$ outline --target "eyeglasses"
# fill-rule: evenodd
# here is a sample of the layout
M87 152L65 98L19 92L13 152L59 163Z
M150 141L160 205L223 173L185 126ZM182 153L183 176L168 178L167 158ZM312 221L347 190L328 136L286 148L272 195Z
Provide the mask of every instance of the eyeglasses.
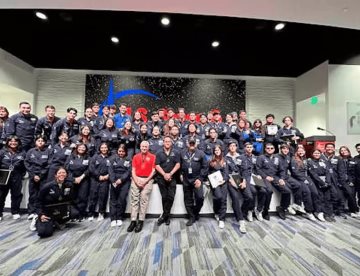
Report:
M266 149L267 149L271 150L275 148L273 147L266 147Z

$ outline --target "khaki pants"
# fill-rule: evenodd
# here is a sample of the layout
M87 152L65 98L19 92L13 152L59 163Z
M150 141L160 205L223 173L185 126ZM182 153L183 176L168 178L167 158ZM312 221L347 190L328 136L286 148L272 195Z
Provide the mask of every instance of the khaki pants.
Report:
M133 221L137 220L137 216L139 213L139 220L140 220L144 221L149 201L149 197L152 190L152 188L154 180L153 179L148 182L148 183L143 189L139 189L133 181L131 183L131 220Z

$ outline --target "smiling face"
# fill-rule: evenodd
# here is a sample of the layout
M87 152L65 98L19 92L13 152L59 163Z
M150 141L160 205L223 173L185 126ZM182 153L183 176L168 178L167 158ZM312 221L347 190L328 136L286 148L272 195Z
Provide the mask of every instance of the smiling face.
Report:
M315 150L312 154L313 159L318 160L320 159L321 153L319 150Z
M20 105L20 112L25 115L29 115L31 111L31 107L30 104L28 104L24 103Z
M55 175L55 180L56 178L57 182L62 182L60 183L64 182L65 178L66 180L67 174L67 173L65 169L63 168L62 168L58 170Z
M107 144L101 144L100 148L100 152L101 154L106 155L108 152L108 148Z
M304 157L306 153L304 149L305 148L300 147L297 149L297 153L300 157Z
M148 152L149 148L149 143L146 141L142 141L144 142L141 142L140 146L140 150L142 154L146 154Z
M217 158L218 157L222 155L222 151L220 147L216 146L214 149L214 154Z
M120 158L124 158L126 156L126 152L124 148L122 147L120 147L117 152L117 153Z
M112 119L108 119L106 122L106 128L112 128L114 125L114 121Z
M17 140L14 138L10 139L7 143L7 146L12 149L15 150L17 149L19 144Z
M77 153L80 155L84 155L86 151L86 146L84 145L79 145L77 148Z

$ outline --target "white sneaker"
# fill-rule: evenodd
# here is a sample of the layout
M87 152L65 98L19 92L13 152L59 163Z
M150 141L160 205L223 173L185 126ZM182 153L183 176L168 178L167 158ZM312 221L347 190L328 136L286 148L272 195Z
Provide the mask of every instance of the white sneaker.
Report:
M325 222L324 214L321 212L316 215L317 219L323 222Z
M296 215L296 212L291 205L287 208L287 209L289 213L289 214L294 215Z
M255 217L256 217L258 221L263 221L263 219L262 212L260 212L257 210L255 210Z
M303 206L302 205L294 204L292 205L292 209L294 209L294 210L304 214L305 212L306 214L306 212Z
M97 221L101 221L105 219L104 218L103 214L99 214L98 219L97 217Z
M226 226L225 225L224 221L219 221L219 228L222 229Z
M30 220L31 220L37 215L35 214L30 214L27 219Z
M94 219L93 215L92 217L91 215L89 218L88 216L88 221L93 221Z
M17 220L21 218L20 214L14 214L13 217L14 220Z
M248 211L247 215L247 219L249 222L253 222L253 211Z
M122 220L117 220L116 223L117 226L121 226L123 224Z
M219 221L219 215L215 214L214 216L217 221Z
M357 213L350 213L350 215L352 218L356 218L360 217L360 215Z
M30 227L30 231L36 231L36 224L38 217L39 216L34 216L32 220L29 229Z
M304 217L312 221L316 221L316 220L315 216L311 213L306 213L302 215L304 216L302 217Z
M111 220L111 225L109 226L113 227L116 227L117 226L117 222L118 221L114 220L112 222Z
M2 215L1 217L0 215L0 221L4 220L3 219Z
M240 226L239 227L240 232L244 234L244 233L248 232L246 230L246 225L244 220L240 220L242 221L239 221Z

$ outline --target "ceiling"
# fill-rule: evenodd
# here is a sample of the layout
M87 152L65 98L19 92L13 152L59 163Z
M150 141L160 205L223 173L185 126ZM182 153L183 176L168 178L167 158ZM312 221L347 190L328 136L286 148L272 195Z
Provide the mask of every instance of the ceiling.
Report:
M296 77L324 61L328 60L332 63L344 63L360 54L360 30L354 30L295 23L288 23L284 29L278 32L274 31L275 21L213 16L174 14L167 14L172 22L167 28L161 25L160 20L164 13L111 11L69 10L41 10L49 16L46 22L35 17L35 11L30 9L25 10L17 9L0 9L0 47L37 68L59 68L151 72L189 73L204 74L273 76ZM119 37L120 43L116 45L109 40L112 35ZM219 48L212 48L210 44L214 40L220 41Z
M360 29L360 0L255 0L223 0L219 1L199 0L154 0L150 1L136 0L104 0L100 1L94 0L25 0L0 0L0 8L10 9L15 8L26 9L39 9L102 10L136 11L192 14L224 16L261 19L276 20L332 26L356 29Z

